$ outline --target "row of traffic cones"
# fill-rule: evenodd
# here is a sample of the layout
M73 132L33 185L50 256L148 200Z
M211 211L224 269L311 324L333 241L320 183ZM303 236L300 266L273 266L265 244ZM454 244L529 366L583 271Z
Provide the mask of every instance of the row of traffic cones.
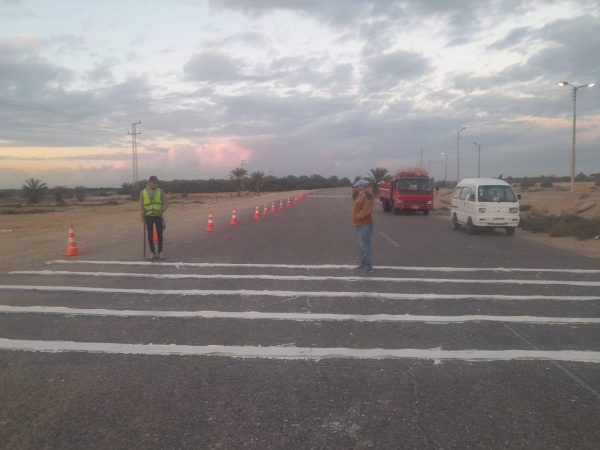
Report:
M262 215L264 217L275 214L278 210L280 211L284 210L284 201L279 199L279 206L277 209L275 200L271 202L270 213L269 212L269 204L264 204ZM306 194L302 193L297 195L292 199L288 198L287 201L287 209L305 198ZM215 228L212 213L209 213L206 232L214 232ZM230 226L239 226L236 209L233 209L230 222ZM259 206L256 206L253 218L256 221L260 221L261 215Z
M67 248L65 256L76 256L80 255L76 242L74 229L73 225L69 225ZM300 201L305 198L306 194L299 194L295 196L293 202L289 197L287 200L287 208ZM207 232L214 232L215 230L212 213L210 213L208 217ZM236 208L232 212L230 223L231 226L240 226L237 217ZM260 211L258 206L256 206L254 216L254 221L259 221L261 216ZM272 215L276 213L277 209L274 200L271 204L270 213ZM269 216L269 211L268 204L265 204L263 210L263 216ZM279 211L284 210L284 206L283 200L279 200ZM157 242L158 238L156 230L154 230L153 240Z

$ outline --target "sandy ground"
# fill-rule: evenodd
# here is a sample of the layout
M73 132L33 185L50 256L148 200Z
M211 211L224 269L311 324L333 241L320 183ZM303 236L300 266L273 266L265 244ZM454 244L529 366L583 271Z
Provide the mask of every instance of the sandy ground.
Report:
M86 200L86 206L69 207L57 212L29 214L0 215L0 272L38 267L48 260L63 258L67 248L68 226L73 223L79 252L93 259L136 259L142 257L142 235L143 225L137 203L129 202L112 205L99 205L106 202L107 198ZM249 209L293 196L298 192L281 192L237 198L227 195L217 199L191 195L184 199L179 196L172 197L166 214L167 226L166 237L185 233L197 226L199 238L205 233L208 214L213 213L216 223L227 224L231 216L232 209L245 210L246 215L239 220L251 220ZM552 193L545 191L523 193L522 204L531 204L538 209L556 213L570 209L578 202L600 200L600 192L588 193L583 200L580 193L558 192ZM600 259L600 240L579 241L574 238L552 238L543 234L536 234L520 230L516 238L529 239L541 244ZM451 193L442 191L436 194L435 205L437 218L449 218L448 204ZM588 217L600 215L600 204L586 213Z

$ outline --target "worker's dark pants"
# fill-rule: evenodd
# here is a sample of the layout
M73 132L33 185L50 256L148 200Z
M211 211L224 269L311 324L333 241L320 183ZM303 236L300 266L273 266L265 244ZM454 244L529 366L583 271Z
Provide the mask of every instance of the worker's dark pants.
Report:
M154 235L154 227L156 227L156 231L158 239L158 253L161 253L163 249L163 220L162 216L146 216L145 219L146 219L147 235L148 242L151 252L156 254L153 237Z

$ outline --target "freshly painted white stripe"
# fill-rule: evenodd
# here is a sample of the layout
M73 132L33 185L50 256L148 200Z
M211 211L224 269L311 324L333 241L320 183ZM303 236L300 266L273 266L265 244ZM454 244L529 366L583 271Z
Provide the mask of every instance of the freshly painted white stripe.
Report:
M167 295L192 296L243 296L284 297L290 298L299 297L328 298L365 298L407 300L444 299L451 300L471 299L488 300L545 300L568 301L589 301L600 300L600 296L555 296L533 295L501 295L479 294L443 294L429 293L421 294L370 292L317 291L284 291L262 290L212 290L190 289L130 289L63 286L15 285L0 285L0 290L19 290L53 292L78 292L120 294Z
M541 280L513 279L472 279L422 278L372 277L356 276L341 277L337 276L305 276L269 275L213 274L160 274L138 273L108 272L66 271L53 271L49 270L35 271L24 271L11 271L9 274L36 275L76 275L81 276L104 277L170 279L236 279L294 281L333 281L354 282L358 281L393 282L446 283L479 284L540 285L562 285L596 287L600 285L600 281Z
M57 341L23 340L0 339L0 350L44 352L76 352L122 354L158 355L211 356L237 358L259 358L293 360L316 360L336 358L353 359L418 359L433 360L496 361L531 360L600 363L600 352L567 350L559 351L515 350L452 350L430 349L394 349L326 348L277 346L234 346L212 345L202 346L167 344L136 344Z
M0 305L0 313L21 313L96 316L141 317L182 318L203 318L210 319L214 318L252 320L324 321L388 322L419 322L440 324L474 322L503 322L537 324L600 324L600 318L576 318L554 317L524 316L500 316L478 315L446 316L411 315L394 315L386 314L364 315L317 313L286 313L247 311L238 312L218 311L192 311L136 310L89 309L62 307L33 306L27 307Z
M241 263L202 263L180 262L116 261L72 260L54 260L46 262L49 264L86 264L109 265L152 266L191 267L213 268L220 267L274 268L295 269L353 269L355 265L338 265L334 264L312 265L302 265L298 264L292 265L281 264ZM544 272L563 273L596 274L600 273L600 269L558 269L536 268L506 268L500 267L492 268L444 267L422 267L400 266L376 266L376 269L415 271L454 272Z
M391 238L384 233L380 231L379 234L383 237L394 246L394 247L399 248L399 244L396 242Z

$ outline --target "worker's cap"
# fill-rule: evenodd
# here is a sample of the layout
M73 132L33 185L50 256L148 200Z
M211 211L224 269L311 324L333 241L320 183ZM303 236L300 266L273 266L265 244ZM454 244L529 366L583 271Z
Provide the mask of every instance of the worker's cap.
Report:
M363 179L358 179L353 185L353 187L357 187L364 186L364 187L369 186L369 182Z
M157 177L153 175L149 177L149 182L151 182L158 183L159 181Z

